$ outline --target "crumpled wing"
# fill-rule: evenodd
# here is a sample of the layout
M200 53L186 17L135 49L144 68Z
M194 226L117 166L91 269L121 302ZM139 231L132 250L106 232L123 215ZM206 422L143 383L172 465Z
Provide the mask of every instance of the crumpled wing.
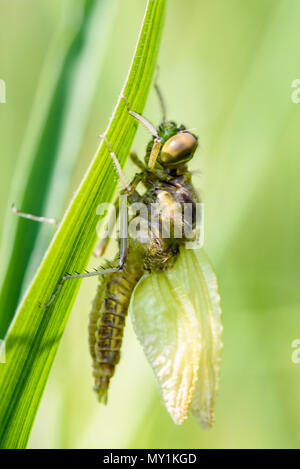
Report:
M202 249L196 250L181 249L180 254L173 267L165 271L155 272L145 276L138 283L133 294L130 307L134 328L157 378L164 402L175 423L180 424L186 419L189 408L203 427L213 426L215 400L219 382L219 374L222 343L222 332L220 299L218 293L216 276L206 255Z

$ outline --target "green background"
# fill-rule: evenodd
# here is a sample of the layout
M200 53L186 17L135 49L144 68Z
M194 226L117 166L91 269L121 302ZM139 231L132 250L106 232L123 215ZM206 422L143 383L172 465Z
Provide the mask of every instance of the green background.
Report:
M300 2L296 0L169 0L159 60L160 70L159 81L167 103L168 117L195 129L200 139L200 149L193 161L194 181L205 202L205 246L219 278L224 320L224 347L220 390L216 410L216 425L211 431L203 431L191 417L180 428L174 425L163 406L152 372L135 337L128 319L121 362L111 385L108 407L99 406L94 395L87 341L88 315L97 284L96 279L83 282L64 335L35 422L29 444L32 448L233 448L241 447L272 448L300 446L300 407L299 403L300 365L292 362L292 341L300 337L300 294L299 283L300 263L299 178L300 170L299 147L300 106L291 102L292 81L300 77ZM10 189L14 173L19 163L20 152L45 58L67 9L76 0L0 0L0 78L5 80L7 88L7 104L0 104L0 215L2 220L11 203ZM145 0L108 0L117 3L117 13L105 55L103 67L77 163L68 187L69 200L97 148L98 136L106 127L127 73L145 6ZM156 97L152 89L144 115L157 125L161 117ZM134 145L141 157L149 136L146 130L140 129ZM131 177L133 169L128 164L125 175Z

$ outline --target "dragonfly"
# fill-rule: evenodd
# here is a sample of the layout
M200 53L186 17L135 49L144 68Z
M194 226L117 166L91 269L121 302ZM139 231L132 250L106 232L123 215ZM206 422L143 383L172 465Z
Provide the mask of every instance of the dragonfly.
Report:
M130 115L145 127L151 134L151 139L146 147L144 162L131 150L130 157L139 170L128 185L117 157L105 135L103 136L123 187L115 204L117 212L114 222L119 218L119 252L113 261L108 261L97 271L65 275L45 307L53 302L67 280L99 275L99 284L90 315L88 334L96 393L100 402L107 404L109 386L120 358L126 317L130 309L135 331L156 376L164 402L174 422L179 425L187 418L188 410L192 412L203 427L211 427L214 422L214 407L219 384L219 374L222 344L222 332L221 309L216 276L203 248L198 246L199 232L204 227L199 223L198 208L202 204L199 195L192 182L192 174L187 165L194 158L198 145L198 137L183 125L166 120L166 106L159 87L155 84L162 111L162 121L157 128L144 117L131 109L126 97L122 96ZM97 255L103 256L109 243L113 224L97 249ZM38 217L20 212L14 207L15 214L35 220L56 224L55 220ZM128 212L134 207L135 211L128 217Z

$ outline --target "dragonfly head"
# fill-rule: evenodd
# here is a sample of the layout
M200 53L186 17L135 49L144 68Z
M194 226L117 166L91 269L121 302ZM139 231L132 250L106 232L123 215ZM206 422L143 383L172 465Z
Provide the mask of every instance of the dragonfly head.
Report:
M173 122L164 122L159 126L158 132L162 139L163 143L158 160L159 163L164 167L175 167L182 166L192 159L198 145L198 138L190 132L182 125L179 127Z

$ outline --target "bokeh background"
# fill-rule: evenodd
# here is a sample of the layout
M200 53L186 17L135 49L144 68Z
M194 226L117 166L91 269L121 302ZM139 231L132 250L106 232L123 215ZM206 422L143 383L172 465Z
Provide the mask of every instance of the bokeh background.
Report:
M87 339L88 315L98 280L87 280L83 282L64 335L38 412L29 443L30 448L286 448L300 447L300 365L292 362L292 342L300 336L300 222L299 211L300 189L300 105L292 102L292 81L300 77L300 2L296 0L186 0L169 0L159 59L160 71L159 81L166 99L169 118L185 123L199 135L201 147L192 166L195 184L203 195L205 203L205 246L219 278L224 320L224 347L220 390L216 410L216 425L211 431L203 431L191 417L180 427L175 426L163 406L154 377L128 320L121 362L112 383L107 407L100 407L92 390L93 385ZM22 162L22 150L36 94L49 53L62 25L77 17L81 0L0 0L0 79L5 80L7 88L6 104L0 104L0 220L7 220L16 174ZM61 210L65 207L88 165L97 146L98 136L106 127L129 67L146 2L139 0L105 0L112 5L106 39L94 44L93 53L96 61L98 46L102 62L78 149L78 156L68 179L62 178L66 191L65 200L61 200L59 186L53 184L52 196ZM161 117L155 93L152 89L144 114L155 124ZM139 129L134 145L141 157L149 136L144 129ZM5 250L5 226L2 222L2 254ZM128 178L134 170L129 164L125 169ZM92 73L85 82L85 87L96 78ZM51 67L54 72L60 61L53 60ZM81 106L72 111L80 117Z

